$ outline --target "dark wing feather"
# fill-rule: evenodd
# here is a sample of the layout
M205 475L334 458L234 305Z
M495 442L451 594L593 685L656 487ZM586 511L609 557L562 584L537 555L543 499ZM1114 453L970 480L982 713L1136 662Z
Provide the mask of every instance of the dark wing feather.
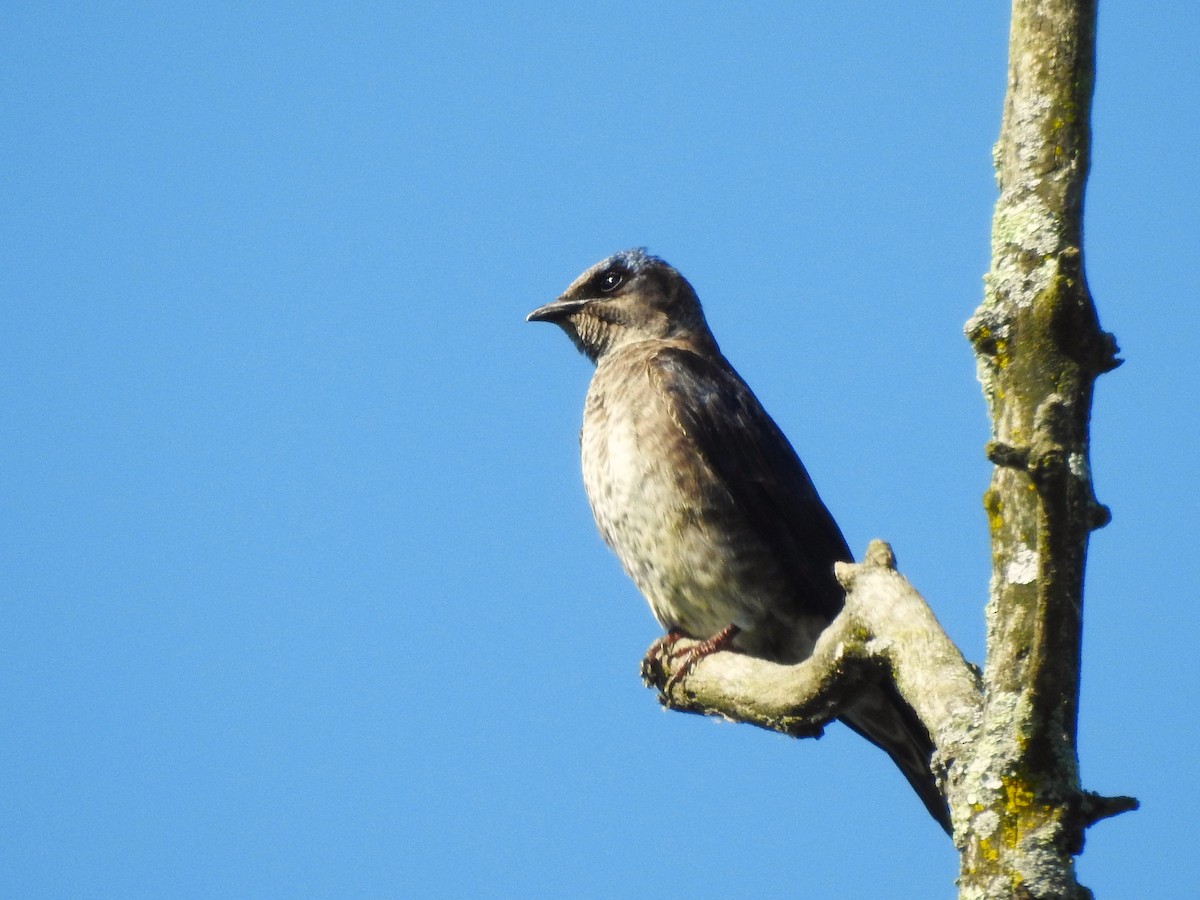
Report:
M670 408L672 416L725 487L746 523L774 553L796 584L796 603L830 621L843 606L843 593L834 576L833 563L853 558L836 522L822 502L794 449L745 383L723 358L698 355L685 349L672 347L657 351L649 361L651 377Z

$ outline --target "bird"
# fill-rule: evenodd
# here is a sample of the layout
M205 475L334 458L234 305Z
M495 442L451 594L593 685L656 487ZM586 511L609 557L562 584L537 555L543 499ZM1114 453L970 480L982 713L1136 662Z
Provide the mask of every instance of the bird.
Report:
M810 657L817 638L844 606L844 593L834 575L834 563L854 560L845 539L788 439L718 348L695 290L679 271L641 247L611 255L580 274L558 298L529 312L526 321L558 324L595 368L585 399L580 447L584 486L598 530L646 600L666 635L649 652L668 652L681 636L698 641L681 667L681 673L709 653L724 649L790 665ZM838 718L890 755L935 820L950 834L949 812L929 766L934 747L929 733L889 680L868 686Z

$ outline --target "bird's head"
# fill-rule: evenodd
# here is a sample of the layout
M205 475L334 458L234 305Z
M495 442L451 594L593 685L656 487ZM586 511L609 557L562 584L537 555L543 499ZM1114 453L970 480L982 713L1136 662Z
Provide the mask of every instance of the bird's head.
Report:
M695 291L679 272L659 258L647 254L644 249L631 249L613 255L586 270L554 301L536 309L527 316L527 321L549 321L562 327L581 351L595 362L606 353L631 343L648 340L677 340L698 345L698 349L717 349Z

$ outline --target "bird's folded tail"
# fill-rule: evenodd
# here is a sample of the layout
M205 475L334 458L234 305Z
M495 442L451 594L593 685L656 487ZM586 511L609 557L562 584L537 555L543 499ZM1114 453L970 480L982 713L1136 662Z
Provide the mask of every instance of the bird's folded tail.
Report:
M934 746L925 727L891 684L887 683L867 690L840 717L850 728L887 752L909 782L932 816L947 833L952 833L948 806L937 785L929 766Z

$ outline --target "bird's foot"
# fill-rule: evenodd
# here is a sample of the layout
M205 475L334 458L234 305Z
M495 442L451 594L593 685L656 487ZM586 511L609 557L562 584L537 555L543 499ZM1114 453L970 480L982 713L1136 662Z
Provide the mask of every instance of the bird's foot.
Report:
M675 686L686 677L700 660L727 647L740 631L738 626L731 623L709 638L690 647L686 650L676 653L671 649L681 636L675 632L669 633L651 648L651 653L658 649L662 652L658 644L666 644L665 650L668 659L678 658L680 661L675 671L668 679L662 689L665 695L669 695Z
M655 641L648 650L643 661L643 666L661 666L663 661L671 658L674 646L683 636L682 632L673 629Z

